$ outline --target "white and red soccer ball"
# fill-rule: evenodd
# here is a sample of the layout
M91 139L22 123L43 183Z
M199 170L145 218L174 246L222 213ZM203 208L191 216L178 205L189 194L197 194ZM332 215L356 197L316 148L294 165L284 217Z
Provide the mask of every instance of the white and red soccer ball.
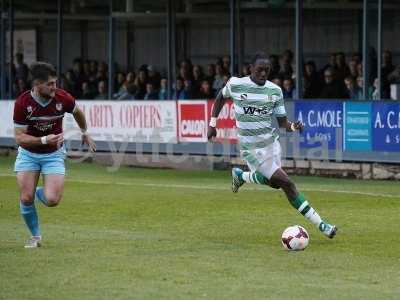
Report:
M307 231L302 226L298 225L294 225L294 226L287 227L282 234L282 239L281 239L283 247L288 250L291 251L296 251L303 250L308 246L309 242L309 235Z

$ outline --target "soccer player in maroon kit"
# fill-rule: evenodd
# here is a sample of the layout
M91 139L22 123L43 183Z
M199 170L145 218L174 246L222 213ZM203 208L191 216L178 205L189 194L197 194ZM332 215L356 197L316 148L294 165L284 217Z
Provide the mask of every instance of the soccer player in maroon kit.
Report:
M41 246L41 236L38 217L35 205L35 199L50 207L57 206L61 199L64 185L65 167L64 163L65 155L62 121L65 113L71 113L82 131L82 142L88 145L90 151L96 151L95 144L87 132L87 123L83 112L77 106L73 97L65 91L56 87L56 72L53 66L44 62L38 62L31 65L32 90L24 92L17 98L14 108L15 140L19 146L15 166L20 194L20 212L31 234L31 238L25 243L25 248L35 248ZM42 174L44 187L37 187L40 175Z

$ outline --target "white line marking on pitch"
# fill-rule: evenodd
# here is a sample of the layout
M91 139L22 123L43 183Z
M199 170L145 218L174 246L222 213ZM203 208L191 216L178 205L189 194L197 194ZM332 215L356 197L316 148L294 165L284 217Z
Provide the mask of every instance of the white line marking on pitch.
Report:
M171 188L191 189L204 190L216 190L227 191L231 189L227 186L193 185L165 184L159 183L141 183L121 182L117 182L96 180L74 179L67 179L66 182L80 183L95 184L108 185L131 186L144 186L148 187ZM302 191L315 192L327 192L343 194L354 194L359 195L379 197L394 198L400 198L400 195L367 192L339 190L321 189L305 188L301 188ZM278 190L273 189L265 187L263 188L254 186L252 187L246 187L246 190L257 191L273 192L277 192ZM0 177L14 177L15 175L4 174L0 174Z

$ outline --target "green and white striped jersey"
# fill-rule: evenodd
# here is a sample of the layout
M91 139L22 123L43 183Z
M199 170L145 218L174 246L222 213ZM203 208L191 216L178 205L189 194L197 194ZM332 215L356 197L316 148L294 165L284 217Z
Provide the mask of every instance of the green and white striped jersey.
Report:
M269 81L262 86L257 85L248 77L239 78L237 77L231 77L222 91L223 97L232 99L234 104L235 116L240 150L249 150L265 148L279 138L279 134L277 129L272 127L272 121L274 116L286 116L282 91L280 87Z

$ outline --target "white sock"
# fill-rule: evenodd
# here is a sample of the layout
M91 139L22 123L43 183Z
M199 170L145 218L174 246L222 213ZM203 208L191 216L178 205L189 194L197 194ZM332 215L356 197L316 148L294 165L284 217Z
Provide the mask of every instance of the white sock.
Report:
M242 175L242 179L247 183L252 183L251 176L251 172L243 172Z
M319 227L319 226L322 221L322 220L318 213L311 207L309 211L305 214L305 217L312 223L316 226Z

